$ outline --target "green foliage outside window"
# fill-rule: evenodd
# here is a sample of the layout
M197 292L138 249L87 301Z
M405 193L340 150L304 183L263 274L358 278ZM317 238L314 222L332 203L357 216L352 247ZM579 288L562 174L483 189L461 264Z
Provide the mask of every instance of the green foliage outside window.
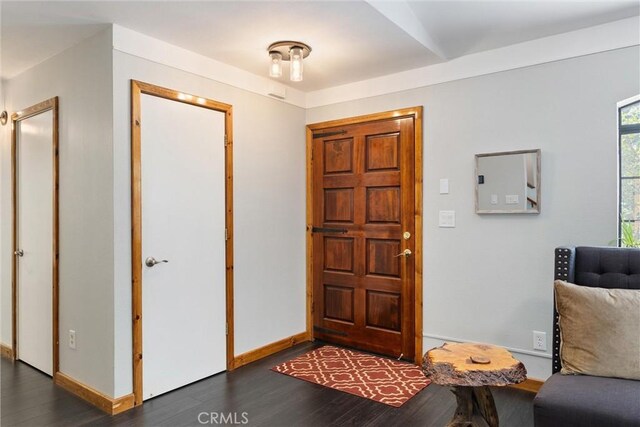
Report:
M621 125L625 125L636 124L640 123L640 103L636 102L621 109Z
M630 247L640 247L640 128L640 102L636 102L620 109L620 195L620 234L619 241L621 246Z

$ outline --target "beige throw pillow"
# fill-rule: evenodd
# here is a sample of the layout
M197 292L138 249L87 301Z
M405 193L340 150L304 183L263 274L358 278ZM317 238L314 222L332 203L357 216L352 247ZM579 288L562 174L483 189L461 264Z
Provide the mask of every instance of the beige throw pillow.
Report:
M595 288L580 286L558 280L554 284L561 339L560 354L563 374L579 374L640 380L640 290Z

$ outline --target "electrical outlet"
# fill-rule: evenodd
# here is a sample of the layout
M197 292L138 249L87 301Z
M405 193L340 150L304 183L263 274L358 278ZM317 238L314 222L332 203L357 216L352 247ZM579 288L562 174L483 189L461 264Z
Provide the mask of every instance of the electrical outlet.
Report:
M68 336L69 338L69 347L72 349L76 349L76 331L74 330L69 330Z
M546 332L537 331L533 331L533 348L534 350L545 351L547 350L546 333Z

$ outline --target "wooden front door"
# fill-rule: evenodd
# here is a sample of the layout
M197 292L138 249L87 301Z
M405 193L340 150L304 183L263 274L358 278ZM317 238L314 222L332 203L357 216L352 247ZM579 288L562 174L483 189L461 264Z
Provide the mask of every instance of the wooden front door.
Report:
M415 267L416 238L415 167L415 117L404 117L319 129L313 127L312 152L313 175L312 182L313 326L313 333L315 338L396 357L414 359L416 353L415 336Z

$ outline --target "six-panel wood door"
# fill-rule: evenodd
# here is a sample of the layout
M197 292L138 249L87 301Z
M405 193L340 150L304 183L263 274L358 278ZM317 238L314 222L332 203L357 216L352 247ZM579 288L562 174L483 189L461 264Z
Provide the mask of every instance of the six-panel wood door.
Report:
M383 354L414 359L414 300L414 257L400 254L407 250L415 253L414 180L414 118L400 118L313 131L318 135L329 135L314 138L312 151L313 173L313 313L315 338Z

